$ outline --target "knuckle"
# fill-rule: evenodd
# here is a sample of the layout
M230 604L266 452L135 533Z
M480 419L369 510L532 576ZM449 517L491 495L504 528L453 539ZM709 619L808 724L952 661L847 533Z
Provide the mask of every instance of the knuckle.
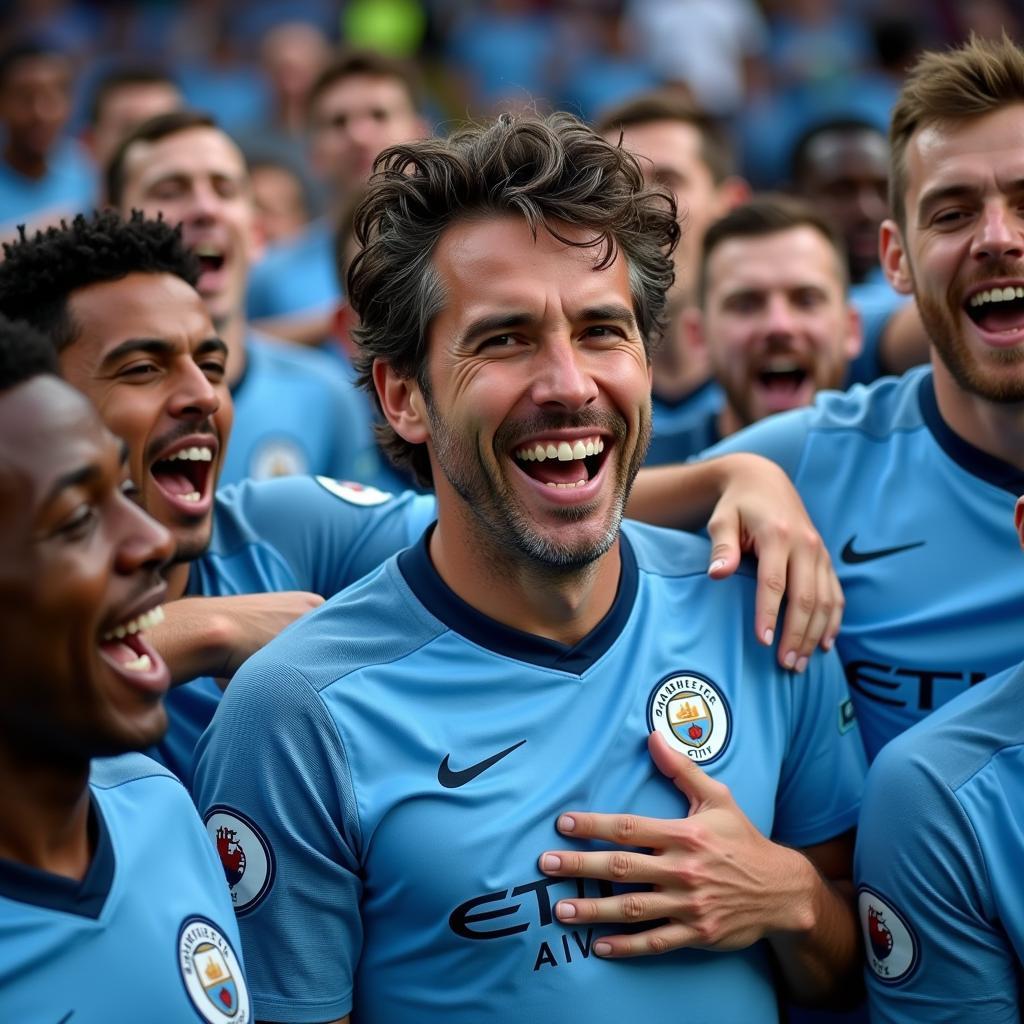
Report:
M639 823L637 818L632 815L621 815L616 820L614 826L614 837L617 842L629 843L636 835L639 830Z
M772 572L765 575L762 582L765 588L774 594L781 596L785 591L785 579L777 573Z
M803 613L809 616L814 612L817 606L817 597L813 592L802 591L793 598L791 598L791 603L795 603L798 609Z
M670 951L672 946L664 936L654 933L647 936L645 942L647 949L651 954L660 955Z
M647 907L646 902L641 895L636 893L627 895L623 898L621 910L624 918L630 921L636 921L645 919Z
M611 877L615 879L623 879L628 878L631 873L632 867L632 863L631 859L627 854L619 853L615 853L610 856L608 864L608 872Z
M811 553L819 555L824 548L820 535L813 528L809 527L803 531L801 538L801 546L805 548Z
M694 930L698 944L704 946L710 946L717 942L719 938L719 931L717 926L717 922L710 918L705 918L698 921L694 924Z

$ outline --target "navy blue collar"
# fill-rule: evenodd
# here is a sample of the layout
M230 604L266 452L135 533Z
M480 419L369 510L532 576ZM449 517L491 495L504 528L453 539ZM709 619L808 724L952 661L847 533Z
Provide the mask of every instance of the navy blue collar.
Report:
M113 845L103 816L94 799L90 794L89 831L95 851L85 877L80 882L25 865L0 858L0 895L18 902L94 919L99 917L113 882L115 863Z
M675 398L667 398L658 394L656 390L652 390L652 403L667 410L675 410L692 401L709 390L718 386L717 381L713 376L709 378L691 390Z
M936 441L949 457L969 473L995 486L1008 491L1016 497L1024 494L1024 471L977 448L952 430L941 415L936 398L933 377L930 372L922 376L918 391L920 410L926 425Z
M601 658L622 632L632 611L638 589L638 571L635 555L626 536L620 530L619 541L621 568L617 592L611 608L590 633L572 646L515 629L493 620L464 601L441 579L429 556L429 543L432 526L419 541L398 556L398 566L408 586L428 611L451 629L472 642L503 656L543 667L580 675Z

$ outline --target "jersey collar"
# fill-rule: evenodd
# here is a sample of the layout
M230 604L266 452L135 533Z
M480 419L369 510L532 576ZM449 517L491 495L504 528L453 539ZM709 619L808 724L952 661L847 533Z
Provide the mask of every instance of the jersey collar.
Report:
M95 849L92 860L84 878L78 881L0 858L0 895L17 902L93 919L99 918L111 888L115 866L114 850L108 829L95 799L91 795L89 813L89 832Z
M941 415L937 401L932 373L927 371L921 378L918 391L920 410L925 423L935 440L947 455L967 472L995 486L1008 491L1016 497L1024 493L1024 471L976 447L954 432Z
M591 632L572 646L521 631L493 620L464 601L448 587L437 572L430 558L428 547L432 526L418 542L398 555L398 566L406 583L425 608L452 630L474 643L502 656L550 669L581 675L603 656L621 633L632 611L637 592L638 572L635 555L625 533L619 532L621 570L617 592L611 608Z

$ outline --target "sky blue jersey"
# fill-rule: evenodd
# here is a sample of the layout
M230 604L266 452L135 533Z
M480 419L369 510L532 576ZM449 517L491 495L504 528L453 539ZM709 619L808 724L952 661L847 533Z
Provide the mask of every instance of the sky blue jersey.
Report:
M880 754L870 773L856 855L859 909L864 929L872 1020L889 1024L936 1022L983 1024L1020 1021L1020 984L1024 967L1024 888L1021 884L1024 845L1024 667L1016 667L961 696L894 741Z
M615 603L593 632L572 647L501 625L465 604L444 584L430 561L425 538L279 636L241 669L197 751L195 795L211 837L227 837L221 852L240 922L258 1017L285 1022L323 1021L351 1013L362 1024L678 1019L683 1001L724 1024L776 1020L776 998L765 944L728 954L692 950L626 962L603 961L592 954L594 940L612 927L565 927L552 916L561 897L610 893L603 882L544 878L537 865L541 851L573 844L554 830L558 813L571 809L685 817L686 801L650 761L645 741L652 728L730 787L740 807L761 831L797 848L826 841L854 826L865 761L840 666L833 655L813 658L808 679L780 670L771 650L751 642L754 578L745 572L727 581L707 581L708 544L698 537L627 523L621 533L622 574Z
M217 596L302 590L328 597L370 572L395 552L413 542L435 517L434 497L407 493L395 498L376 489L326 478L292 477L273 481L249 482L220 490L215 499L212 542L206 552L190 565L187 596ZM211 677L202 677L172 689L165 699L169 720L168 733L149 753L188 784L195 744L214 714L223 692Z
M844 393L821 392L814 406L761 421L708 450L707 456L747 450L772 458L789 474L827 546L847 600L838 645L870 758L886 742L971 685L1024 660L1024 574L1020 570L1012 512L1017 496L1024 493L1024 472L971 446L951 430L939 414L930 366Z
M716 418L724 403L723 393L716 381L710 379L688 394L672 403L652 393L652 437L644 465L660 465L683 461L702 448L694 446L698 438L706 440L706 446L717 440Z
M180 1024L185 1021L212 1024L251 1024L254 1018L244 975L237 927L221 866L191 802L180 782L146 757L134 754L93 762L90 778L90 832L95 838L95 852L87 874L81 882L0 859L0 1020L14 1024Z
M281 343L250 333L246 340L247 368L231 390L236 414L219 481L221 486L250 478L261 479L294 474L322 474L374 484L382 470L382 458L374 441L367 403L340 368L336 360L322 352Z

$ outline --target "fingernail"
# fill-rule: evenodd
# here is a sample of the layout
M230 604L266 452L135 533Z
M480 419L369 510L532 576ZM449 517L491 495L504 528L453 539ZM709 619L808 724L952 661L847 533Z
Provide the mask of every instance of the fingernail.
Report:
M709 567L709 573L713 573L725 567L726 561L720 558L713 561Z
M822 647L826 652L832 650L835 642L835 638L831 636L824 638L821 644Z
M763 643L767 646L771 646L774 640L774 630L771 628L766 628L763 634Z
M610 943L598 941L592 947L595 954L599 956L608 956L613 952Z
M551 854L544 854L541 859L541 869L547 871L557 871L561 866L561 860L557 855Z
M561 920L570 920L575 918L577 913L576 908L573 904L566 902L558 902L555 909L557 917Z
M576 823L574 818L569 815L561 815L557 822L557 827L560 832L571 832L575 829Z
M797 653L794 651L789 651L784 658L784 664L786 668L791 670L795 667L797 660Z
M797 673L802 673L806 670L808 663L808 656L801 656L796 664L796 669Z

